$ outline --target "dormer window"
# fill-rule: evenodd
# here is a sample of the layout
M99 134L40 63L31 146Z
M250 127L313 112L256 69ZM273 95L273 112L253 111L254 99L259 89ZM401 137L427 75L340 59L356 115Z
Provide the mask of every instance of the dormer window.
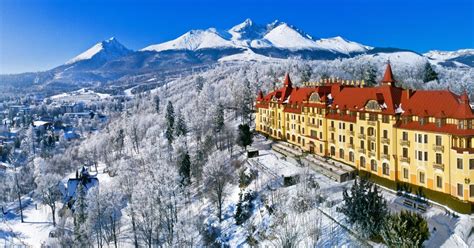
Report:
M402 123L404 124L408 124L410 121L411 123L412 117L410 116L403 116L402 119Z
M425 125L427 121L427 118L425 117L419 117L419 124L421 125Z
M467 129L472 129L473 127L473 120L467 120Z
M445 125L446 121L445 118L436 118L435 123L436 123L436 127L440 128Z
M465 122L462 120L458 120L458 129L465 129L466 127Z

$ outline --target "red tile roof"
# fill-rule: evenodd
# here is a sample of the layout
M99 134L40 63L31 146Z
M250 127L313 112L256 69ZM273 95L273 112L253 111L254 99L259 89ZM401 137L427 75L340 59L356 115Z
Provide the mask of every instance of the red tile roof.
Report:
M393 80L393 75L390 63L388 61L387 65L384 75L384 76L381 82L384 83L388 83L390 84L395 82L394 78Z
M371 100L377 101L382 109L380 113L393 115L401 113L404 116L411 116L464 119L474 119L474 114L469 103L469 99L466 92L459 96L447 90L417 90L419 91L406 90L396 87L392 84L386 84L376 87L363 88L346 85L339 83L333 83L315 87L293 88L289 75L286 73L283 87L270 93L265 96L260 91L257 100L257 108L268 108L268 103L274 99L280 104L283 104L285 112L296 113L301 113L303 107L325 107L364 112L366 104ZM458 130L456 126L445 125L443 128L437 128L432 123L421 126L416 122L412 122L404 125L396 124L402 128L414 129L419 128L423 130L445 132L463 135L474 131L470 130ZM388 64L382 83L394 82L390 64ZM328 118L339 119L343 119L349 121L353 121L354 117L346 116L341 117L338 115L328 115ZM316 92L319 94L320 102L309 102L310 96Z

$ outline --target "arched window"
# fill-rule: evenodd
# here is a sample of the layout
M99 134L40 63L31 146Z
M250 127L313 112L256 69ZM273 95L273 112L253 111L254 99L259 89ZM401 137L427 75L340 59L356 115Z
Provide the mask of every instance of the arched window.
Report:
M377 101L373 100L371 100L366 104L365 108L369 110L381 110L381 108Z
M382 166L383 174L388 176L390 175L390 171L388 163L383 163Z
M309 99L309 101L314 102L319 102L320 100L319 94L317 92L313 92L315 93L312 93Z
M377 172L377 161L375 160L371 160L371 170L375 172Z
M330 148L331 156L335 156L335 147L332 147Z
M349 160L350 162L354 162L354 154L351 150L349 153Z
M339 151L339 157L342 159L344 159L344 150L341 148Z
M360 159L360 167L366 168L364 167L366 166L365 163L366 165L365 157L361 156Z

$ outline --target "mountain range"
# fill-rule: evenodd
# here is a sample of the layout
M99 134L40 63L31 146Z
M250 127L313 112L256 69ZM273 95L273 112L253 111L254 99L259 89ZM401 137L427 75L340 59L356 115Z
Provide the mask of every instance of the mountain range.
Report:
M270 61L286 59L294 57L309 60L328 60L364 56L408 64L426 61L443 66L456 67L474 67L474 49L465 49L451 52L433 51L424 54L420 54L406 49L374 47L347 40L339 36L330 38L323 38L317 39L297 28L284 22L275 21L266 25L255 24L252 20L248 19L243 22L227 30L219 30L212 28L201 30L191 30L173 40L162 43L150 45L136 51L128 49L115 38L111 38L96 44L89 49L68 61L64 64L47 71L12 75L0 75L1 86L19 87L30 87L54 89L73 88L103 85L124 77L131 77L148 73L163 74L179 71L185 71L231 61Z

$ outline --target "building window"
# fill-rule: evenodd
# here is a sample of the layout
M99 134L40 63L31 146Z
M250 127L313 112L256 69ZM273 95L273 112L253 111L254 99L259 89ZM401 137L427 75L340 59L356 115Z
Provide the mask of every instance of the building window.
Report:
M334 121L331 121L331 127L334 127Z
M320 144L320 153L323 153L323 146L324 145Z
M474 159L470 159L469 162L469 168L470 170L474 170Z
M374 136L375 134L374 128L368 128L368 135L370 136Z
M352 146L353 142L353 137L350 137L349 140L349 142Z
M383 138L388 138L388 130L383 130Z
M364 127L360 127L360 133L363 134L364 134Z
M388 155L388 151L389 147L386 145L384 145L383 150L383 154Z
M470 188L470 197L474 197L474 184L473 184L469 186Z
M457 184L457 193L459 197L463 197L463 185L461 184Z
M349 160L350 162L354 162L354 153L353 152L349 152Z
M436 185L438 188L442 188L442 177L440 176L436 176Z
M353 131L353 124L350 124L349 129L351 131Z
M424 136L424 143L427 144L428 142L428 136L426 133Z
M389 171L389 165L387 163L383 163L382 165L383 169L382 167L383 171L383 174L389 176L390 172Z
M423 172L419 172L419 182L423 184L425 183L425 173Z
M408 156L408 148L403 148L402 152L402 156L405 158L409 157Z
M442 136L437 135L436 138L436 144L437 146L441 146L442 144Z
M335 147L331 147L330 152L331 150L331 156L335 156Z
M344 151L345 150L341 149L339 151L339 157L342 159L344 159Z
M407 168L403 168L403 175L404 179L408 179L408 174L409 176L408 169Z
M461 169L462 171L463 167L463 159L461 158L457 158L457 169Z
M366 168L365 167L365 162L366 164L365 157L361 156L360 159L360 167Z
M375 172L377 172L377 164L376 160L371 160L371 170Z
M361 140L360 143L360 148L363 149L365 148L365 145L363 140Z
M407 132L403 132L402 135L402 139L405 141L409 140L408 139L408 133Z
M389 123L390 117L387 115L382 115L382 122L385 123Z
M436 164L442 164L442 154L440 153L436 153Z

